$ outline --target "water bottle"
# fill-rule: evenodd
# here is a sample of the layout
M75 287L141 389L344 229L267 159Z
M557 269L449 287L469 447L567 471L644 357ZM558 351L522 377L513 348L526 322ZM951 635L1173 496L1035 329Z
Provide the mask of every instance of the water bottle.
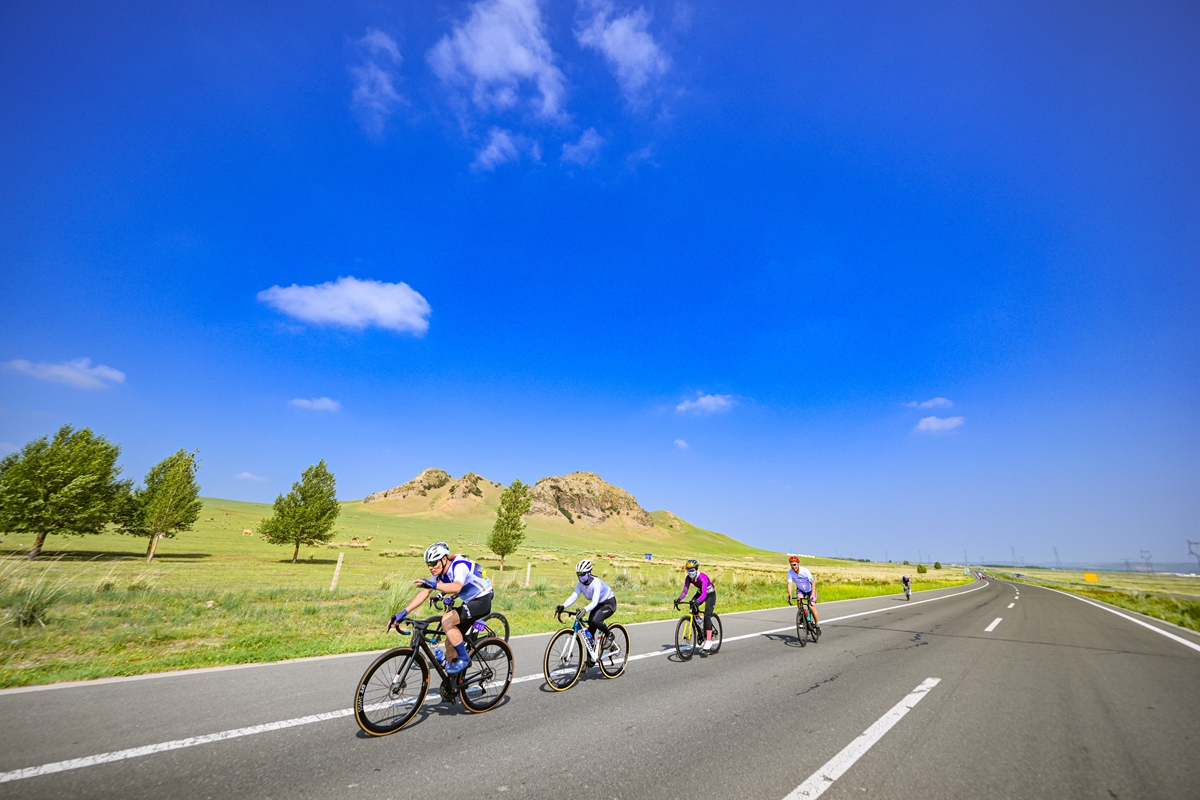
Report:
M590 631L585 629L584 634L587 644L590 647L594 646L594 643L592 635Z
M436 658L439 663L444 666L446 665L445 655L443 651L440 647L435 646L433 651Z

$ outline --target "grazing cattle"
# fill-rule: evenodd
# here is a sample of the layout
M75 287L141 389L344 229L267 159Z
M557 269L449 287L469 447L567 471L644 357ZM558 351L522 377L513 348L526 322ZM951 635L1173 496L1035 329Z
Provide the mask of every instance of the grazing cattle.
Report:
M245 529L241 532L243 536L253 536L254 534L253 530L251 529Z

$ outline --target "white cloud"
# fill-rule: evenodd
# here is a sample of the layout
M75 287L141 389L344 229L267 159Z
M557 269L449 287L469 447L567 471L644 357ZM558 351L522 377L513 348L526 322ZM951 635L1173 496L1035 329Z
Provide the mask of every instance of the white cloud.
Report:
M373 280L359 280L353 277L340 277L337 281L311 286L293 285L289 287L274 286L257 294L259 300L292 317L309 323L359 329L374 326L399 332L406 332L421 336L428 330L431 309L426 299L405 283L389 283Z
M370 27L364 35L356 44L364 56L362 63L349 69L355 81L350 104L366 133L374 139L382 138L387 120L398 106L405 102L394 86L399 77L394 68L400 64L402 59L395 41L385 33Z
M289 405L303 409L315 411L326 411L335 412L341 409L341 403L328 397L321 397L310 399L298 398L289 401Z
M580 3L589 9L591 16L585 26L574 32L581 46L596 50L602 54L615 74L622 91L631 103L639 103L643 98L643 94L651 82L665 74L671 64L670 59L647 30L651 18L644 8L639 8L627 15L614 17L614 7L608 0Z
M253 482L267 482L267 478L247 472L241 472L234 476L234 479Z
M579 140L573 143L563 143L561 161L565 163L574 163L585 168L595 161L599 151L605 141L593 128L589 128L580 136Z
M124 382L126 376L123 372L104 365L92 366L90 358L81 358L61 363L31 362L20 359L4 362L3 367L8 371L20 373L42 380L69 385L77 388L90 389L103 388L110 384L119 384Z
M688 449L689 447L688 443L684 440L680 439L675 439L673 443L677 448L682 449Z
M929 416L921 419L915 427L914 430L919 433L941 433L950 431L964 424L966 420L960 416L945 418L941 418L934 416Z
M545 27L537 0L480 0L472 6L468 19L455 27L428 52L427 59L435 74L448 84L469 87L472 100L480 110L505 110L522 104L522 84L529 83L536 87L537 98L530 101L539 116L552 119L561 117L565 88L565 77L555 64L555 56L545 35Z
M948 408L955 405L952 401L943 397L937 397L921 402L914 401L906 403L906 407L921 409L941 408L943 407Z
M520 160L523 154L527 154L532 161L541 161L541 150L537 142L508 130L494 127L489 132L489 141L476 152L476 157L471 165L472 169L492 171L498 166Z
M727 411L734 406L734 398L730 395L704 394L697 392L697 399L681 401L674 409L679 413L691 413L699 415L705 415Z

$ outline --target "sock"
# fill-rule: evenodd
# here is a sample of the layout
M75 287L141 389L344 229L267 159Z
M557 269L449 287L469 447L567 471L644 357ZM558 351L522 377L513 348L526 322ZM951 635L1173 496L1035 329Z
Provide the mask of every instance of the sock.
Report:
M454 646L455 651L458 657L462 659L467 659L468 657L467 649L465 643L461 643Z

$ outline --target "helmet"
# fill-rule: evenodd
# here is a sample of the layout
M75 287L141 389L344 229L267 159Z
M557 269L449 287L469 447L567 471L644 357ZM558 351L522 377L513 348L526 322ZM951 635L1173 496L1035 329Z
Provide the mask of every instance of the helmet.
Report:
M579 574L589 573L593 570L593 565L591 561L587 559L583 559L576 565L576 573Z
M424 557L425 562L431 565L438 562L444 557L450 555L450 550L446 542L436 542L428 547L425 552Z
M685 570L691 570L699 568L699 564L697 560L693 559L688 559L685 565Z
M800 560L798 555L793 554L789 556L789 563L798 564Z

